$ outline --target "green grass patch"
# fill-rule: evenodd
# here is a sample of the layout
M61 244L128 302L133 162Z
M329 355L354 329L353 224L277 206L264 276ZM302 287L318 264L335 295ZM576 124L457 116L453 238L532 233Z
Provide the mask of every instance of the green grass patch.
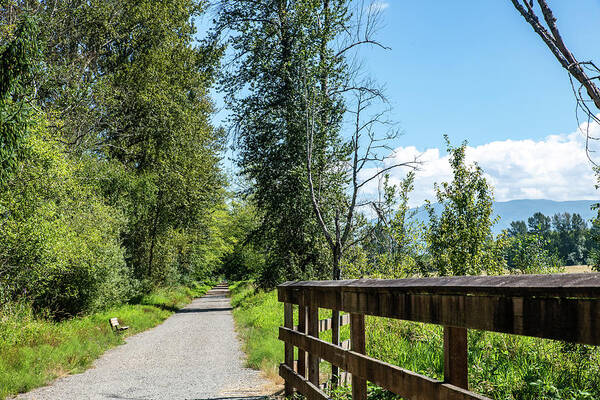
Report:
M283 360L284 345L278 338L278 329L283 323L283 304L278 301L276 290L266 292L255 289L252 281L235 282L230 288L232 296L231 303L234 308L233 314L238 332L243 341L243 349L247 356L247 367L263 370L269 376L277 375L278 367ZM319 319L331 318L331 311L319 309ZM347 326L340 331L341 340L349 339L349 330ZM324 340L331 341L331 331L321 333L320 337ZM329 368L329 363L322 363L322 370L326 372ZM297 307L294 313L294 324L298 323Z
M158 290L154 293L143 297L140 304L124 305L100 312L59 322L36 317L28 306L20 304L7 305L0 310L0 399L44 385L56 378L68 374L81 372L90 366L92 362L108 349L123 343L124 338L158 325L172 314L174 310L182 307L194 298L203 295L211 287L197 284L191 287L178 287ZM108 322L111 317L117 317L122 324L130 327L121 334L114 334Z
M556 341L471 330L469 334L469 379L472 390L498 400L585 400L600 399L600 347L577 345ZM370 356L437 379L443 379L443 331L441 326L382 318L366 317L367 352ZM277 301L276 291L264 292L255 290L251 281L237 283L231 287L235 319L248 359L247 366L273 374L283 359L283 343L278 340L278 328L283 322L283 305ZM373 385L369 385L369 399L398 399L400 398ZM347 399L350 395L348 388L342 388L332 394L334 398ZM350 336L346 325L340 333L342 341ZM332 335L330 331L321 333L321 339L329 341ZM320 310L320 318L330 317L330 310ZM323 363L321 367L323 371L329 371L329 364ZM297 325L297 311L295 315Z
M243 348L247 356L247 366L256 369L261 369L268 374L272 374L283 358L283 343L278 340L278 328L283 322L283 304L277 301L276 291L264 292L256 291L251 281L245 281L236 283L230 286L232 298L231 303L234 308L233 313L238 332L243 341Z

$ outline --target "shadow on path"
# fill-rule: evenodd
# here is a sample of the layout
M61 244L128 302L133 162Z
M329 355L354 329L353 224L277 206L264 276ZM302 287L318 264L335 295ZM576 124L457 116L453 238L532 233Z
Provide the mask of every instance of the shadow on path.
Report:
M234 308L230 307L224 307L220 308L189 308L181 309L175 312L176 314L187 313L194 313L213 312L226 311L230 311Z

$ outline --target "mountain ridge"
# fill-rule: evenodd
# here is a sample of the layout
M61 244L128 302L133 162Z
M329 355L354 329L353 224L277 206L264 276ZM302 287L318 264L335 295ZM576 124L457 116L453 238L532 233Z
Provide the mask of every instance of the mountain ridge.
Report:
M557 201L546 199L517 199L503 202L494 202L493 209L493 216L500 216L499 220L492 228L492 232L496 234L500 233L503 229L507 229L512 221L521 220L525 221L536 212L540 212L547 216L551 216L557 213L579 213L589 225L590 220L596 217L597 213L595 210L591 210L592 205L600 202L600 200L585 200ZM423 205L415 209L417 210L416 217L419 221L428 222L428 216ZM442 207L440 203L433 204L436 213L441 213Z

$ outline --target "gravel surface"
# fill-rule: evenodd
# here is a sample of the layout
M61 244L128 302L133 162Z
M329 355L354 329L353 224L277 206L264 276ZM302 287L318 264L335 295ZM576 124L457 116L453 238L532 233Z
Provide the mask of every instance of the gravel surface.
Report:
M64 377L45 387L20 395L16 399L58 399L62 400L103 399L219 399L252 398L264 394L270 384L258 372L244 367L240 344L235 334L227 288L214 288L205 297L197 299L155 328L127 338L125 344L108 351L94 363L93 367L80 374Z

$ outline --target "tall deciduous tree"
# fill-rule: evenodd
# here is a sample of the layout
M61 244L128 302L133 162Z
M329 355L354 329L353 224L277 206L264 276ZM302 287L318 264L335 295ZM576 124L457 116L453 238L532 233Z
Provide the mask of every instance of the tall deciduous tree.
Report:
M314 78L325 87L331 82L329 48L323 48L340 29L335 17L344 11L334 11L338 7L344 7L345 1L238 0L221 2L216 33L223 34L233 53L222 80L228 106L232 112L232 125L239 157L238 163L242 172L253 184L251 191L262 218L259 230L268 250L265 270L262 275L264 284L273 284L283 279L294 279L300 277L325 277L329 270L326 248L314 216L308 190L305 165L306 143L305 118L302 106L302 81L304 62L311 59L317 66ZM329 123L331 119L338 120L339 116L329 106L322 117ZM315 40L320 35L325 39Z

